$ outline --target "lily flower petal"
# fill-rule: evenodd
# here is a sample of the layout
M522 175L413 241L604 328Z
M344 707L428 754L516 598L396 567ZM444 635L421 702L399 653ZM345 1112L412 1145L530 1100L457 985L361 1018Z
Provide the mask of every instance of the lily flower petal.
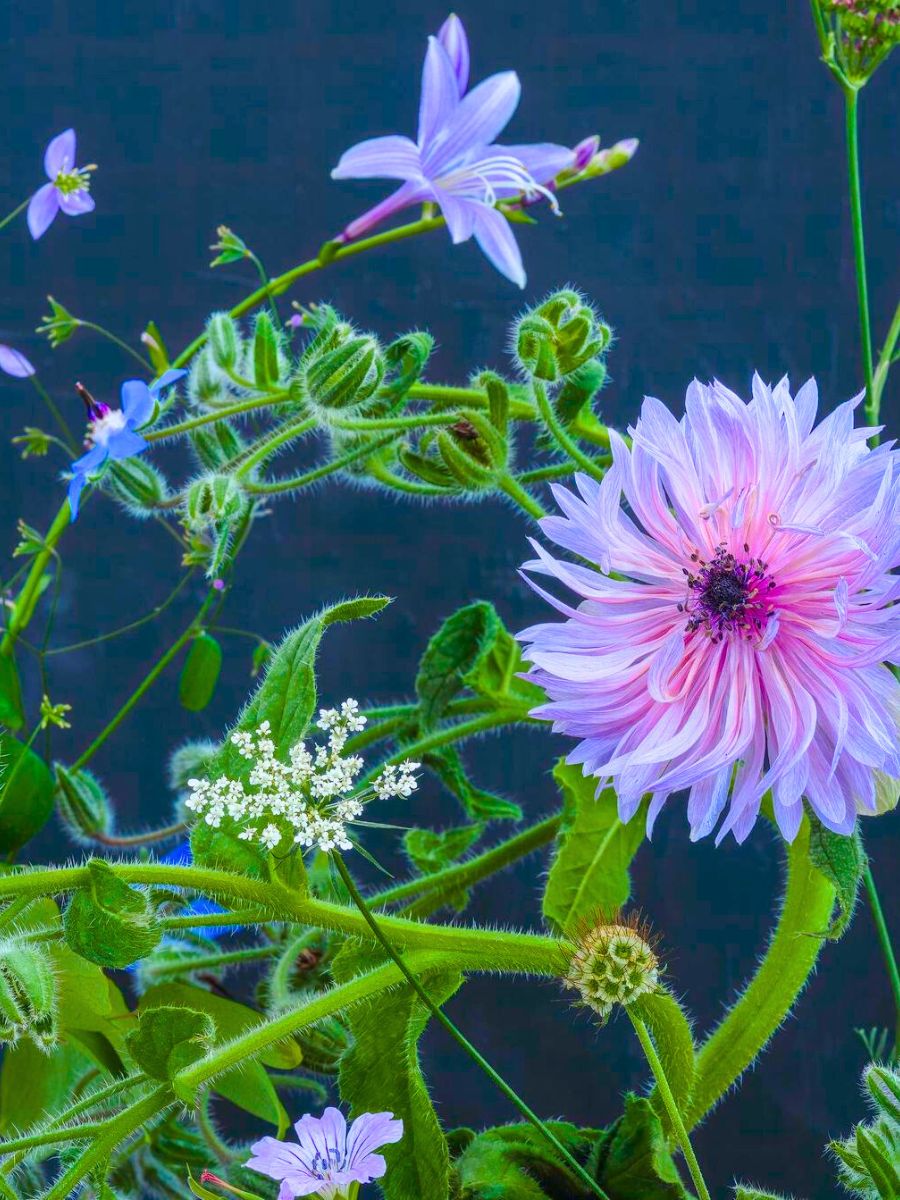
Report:
M29 230L33 239L38 240L51 225L59 210L59 194L53 183L47 183L39 188L30 199L27 212L27 222Z
M418 128L418 146L423 151L441 130L446 126L460 102L460 95L454 67L444 47L437 38L430 36L423 69Z
M423 163L429 175L434 176L472 150L492 144L513 116L521 95L521 84L514 70L495 74L478 85L459 102L448 122L435 137L433 144L423 151Z
M438 32L438 39L446 51L452 65L457 81L458 91L460 98L465 94L468 84L470 64L470 55L468 42L463 23L456 14L450 14Z
M70 171L74 168L76 149L76 137L74 129L70 128L53 138L46 147L44 158L44 169L48 179L53 180L62 172Z
M408 180L421 175L421 165L418 147L409 138L399 135L391 135L366 140L345 151L331 174L332 179L348 179L389 178Z
M471 238L474 232L479 208L486 207L482 202L455 195L445 189L437 188L435 194L454 244L459 244Z
M421 183L407 182L384 199L350 223L346 228L342 236L343 240L348 241L362 236L375 226L395 213L422 201L435 198L431 186L426 182Z
M508 221L499 211L486 205L479 205L474 231L475 238L482 251L499 272L519 287L524 288L526 281L526 275L520 251Z

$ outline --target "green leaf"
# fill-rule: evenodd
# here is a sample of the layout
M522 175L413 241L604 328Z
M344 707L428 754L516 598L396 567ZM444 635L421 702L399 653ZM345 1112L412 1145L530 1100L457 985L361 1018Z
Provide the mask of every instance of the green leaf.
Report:
M152 952L161 940L162 932L147 896L121 880L104 860L92 859L87 864L90 879L88 886L74 894L64 913L63 924L67 944L77 954L91 962L107 967L125 968Z
M76 1082L92 1065L91 1060L75 1045L62 1045L55 1048L52 1055L47 1055L28 1040L23 1040L5 1049L0 1074L0 1133L9 1137L13 1130L21 1132L45 1120L48 1115L62 1114L71 1102L71 1093Z
M680 1004L670 993L662 991L641 997L631 1006L646 1024L663 1065L667 1079L680 1111L686 1111L692 1095L696 1071L695 1048L690 1024ZM650 1099L666 1131L671 1133L669 1116L655 1088Z
M226 870L254 879L268 878L268 862L266 854L259 843L239 839L237 829L213 828L204 821L197 821L190 832L190 843L193 861L203 867Z
M612 789L606 789L595 800L596 778L583 776L579 766L571 766L560 760L552 773L563 794L563 819L556 854L547 879L543 902L544 915L558 931L574 936L580 923L596 920L598 915L612 916L628 901L631 888L629 867L644 837L643 806L626 825L618 817L616 796Z
M511 1125L488 1130L467 1142L454 1165L461 1200L553 1200L564 1196L568 1200L587 1200L594 1195L562 1162L540 1133L530 1125ZM585 1164L593 1144L598 1136L598 1130L582 1130L568 1123L549 1121L548 1127L578 1162Z
M870 1130L860 1125L856 1130L856 1149L880 1200L896 1200L900 1193L900 1165L895 1157L893 1162Z
M414 828L407 831L404 837L405 852L418 871L423 874L430 874L441 870L465 853L481 836L483 829L482 825L475 824L446 830L439 832L427 829Z
M431 1015L409 987L404 986L386 993L374 1004L353 1007L347 1018L355 1043L342 1059L339 1076L341 1097L351 1105L353 1113L389 1110L404 1121L403 1142L382 1149L389 1168L382 1184L386 1200L446 1200L449 1194L449 1155L447 1145L428 1093L419 1064L418 1043ZM335 977L340 982L382 959L378 951L360 950L349 942L334 961ZM434 1003L443 1005L461 986L462 976L454 971L430 975L423 982Z
M15 732L19 730L25 725L25 718L18 670L12 653L0 655L0 724Z
M477 787L469 779L458 750L455 746L447 746L422 755L422 763L435 773L447 789L459 800L468 816L475 822L503 819L521 820L523 814L520 805Z
M133 1031L127 1038L128 1049L138 1066L153 1079L169 1082L182 1069L199 1060L212 1044L215 1034L215 1024L208 1015L191 1009L171 1006L150 1009L141 1013L138 1029Z
M761 1190L751 1185L743 1184L738 1184L735 1189L735 1200L787 1200L782 1195L767 1191Z
M13 855L44 827L53 810L54 783L52 775L40 757L9 734L0 732L0 855Z
M424 731L431 728L442 715L451 701L465 687L465 677L476 670L480 661L488 655L502 627L499 617L491 604L479 601L458 610L447 619L429 642L421 661L415 683L415 689L420 702L421 725Z
M598 1181L614 1200L686 1200L689 1195L683 1186L668 1148L661 1124L648 1099L628 1095L624 1115L600 1137L591 1156L590 1166L595 1170Z
M852 919L861 882L867 866L867 860L860 835L856 830L849 836L837 834L826 828L812 811L808 810L810 826L809 854L812 865L834 885L837 895L838 911L827 930L821 935L830 940L838 940L847 929Z
M223 654L220 643L210 634L203 632L193 639L190 649L181 672L179 683L179 700L182 706L190 711L201 711L210 703L221 671Z

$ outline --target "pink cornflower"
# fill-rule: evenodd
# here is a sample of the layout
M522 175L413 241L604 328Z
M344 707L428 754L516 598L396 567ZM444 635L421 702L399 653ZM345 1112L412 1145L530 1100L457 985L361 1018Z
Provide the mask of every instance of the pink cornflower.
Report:
M749 404L718 383L690 385L681 422L656 399L646 397L629 446L612 430L613 463L601 484L578 475L580 497L559 486L553 490L563 514L541 521L548 538L598 567L556 559L539 545L525 569L552 576L582 598L576 609L533 587L569 619L562 623L539 624L521 633L534 680L550 697L534 714L552 720L554 729L581 739L568 760L617 789L621 819L629 820L649 792L648 833L669 794L689 788L688 814L692 840L708 835L728 806L716 841L730 831L741 842L754 825L764 794L771 789L776 819L785 839L795 838L806 800L826 827L848 835L859 813L875 813L895 801L900 764L897 742L900 686L886 663L896 661L900 630L900 578L890 573L900 562L898 454L890 445L868 448L869 429L853 429L853 412L860 398L841 405L814 429L818 390L811 380L792 399L786 379L772 389L755 376Z

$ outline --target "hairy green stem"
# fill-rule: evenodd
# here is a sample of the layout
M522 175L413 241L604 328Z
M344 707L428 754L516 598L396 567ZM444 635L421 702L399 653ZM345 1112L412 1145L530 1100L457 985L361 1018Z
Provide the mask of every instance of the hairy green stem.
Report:
M561 450L565 453L580 467L595 479L600 480L604 479L604 469L598 465L595 459L584 453L558 420L549 399L544 384L535 379L533 387L539 411L549 431Z
M271 495L300 489L342 470L359 459L375 453L392 442L395 438L391 435L370 442L365 440L340 457L325 463L295 477L269 482L245 482L244 487L249 494Z
M809 824L805 819L793 843L787 847L787 884L780 917L765 955L745 991L699 1050L695 1085L685 1123L690 1130L702 1119L753 1062L791 1010L813 970L823 944L822 930L827 929L835 902L835 888L812 863L809 854Z
M545 510L536 499L531 496L523 486L509 474L501 476L498 480L498 487L520 508L529 516L537 520L541 519L547 515Z
M670 1086L661 1060L645 1023L629 1006L625 1006L657 1084L658 1091L670 1120L677 1140L681 1149L700 1200L711 1200L709 1189L706 1184L678 1106Z
M603 1200L610 1200L607 1195L541 1119L499 1074L435 1002L422 985L417 976L394 948L360 893L340 854L335 853L333 857L346 888L368 924L374 937L394 962L426 1008L463 1051L514 1106L525 1119L537 1130L581 1181L586 1184L591 1192Z
M249 472L282 446L302 436L316 427L315 418L303 418L288 422L261 438L249 453L242 454L239 468L234 476L239 479L245 478Z
M890 934L878 893L871 865L867 865L863 876L870 907L891 988L895 1010L895 1041L900 1047L900 973Z
M231 405L176 424L149 431L142 434L146 441L159 441L183 435L201 427L232 417L271 407L289 398L289 392L277 392Z

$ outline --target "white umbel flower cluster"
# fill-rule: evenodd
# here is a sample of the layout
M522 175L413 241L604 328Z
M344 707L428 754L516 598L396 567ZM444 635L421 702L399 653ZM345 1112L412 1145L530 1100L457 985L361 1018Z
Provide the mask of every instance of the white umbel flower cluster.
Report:
M245 782L222 776L214 780L189 779L186 807L201 816L212 828L219 828L227 818L243 826L238 836L243 840L258 842L271 851L288 842L306 848L316 846L324 852L352 849L347 827L361 816L366 803L373 798L409 797L417 788L416 771L421 764L410 761L388 765L363 791L355 791L364 764L362 757L342 753L351 734L362 730L367 722L355 700L347 699L339 709L320 709L318 727L329 735L327 744L309 747L302 741L292 746L286 763L277 758L269 721L263 721L254 731L236 730L229 740L252 766Z

